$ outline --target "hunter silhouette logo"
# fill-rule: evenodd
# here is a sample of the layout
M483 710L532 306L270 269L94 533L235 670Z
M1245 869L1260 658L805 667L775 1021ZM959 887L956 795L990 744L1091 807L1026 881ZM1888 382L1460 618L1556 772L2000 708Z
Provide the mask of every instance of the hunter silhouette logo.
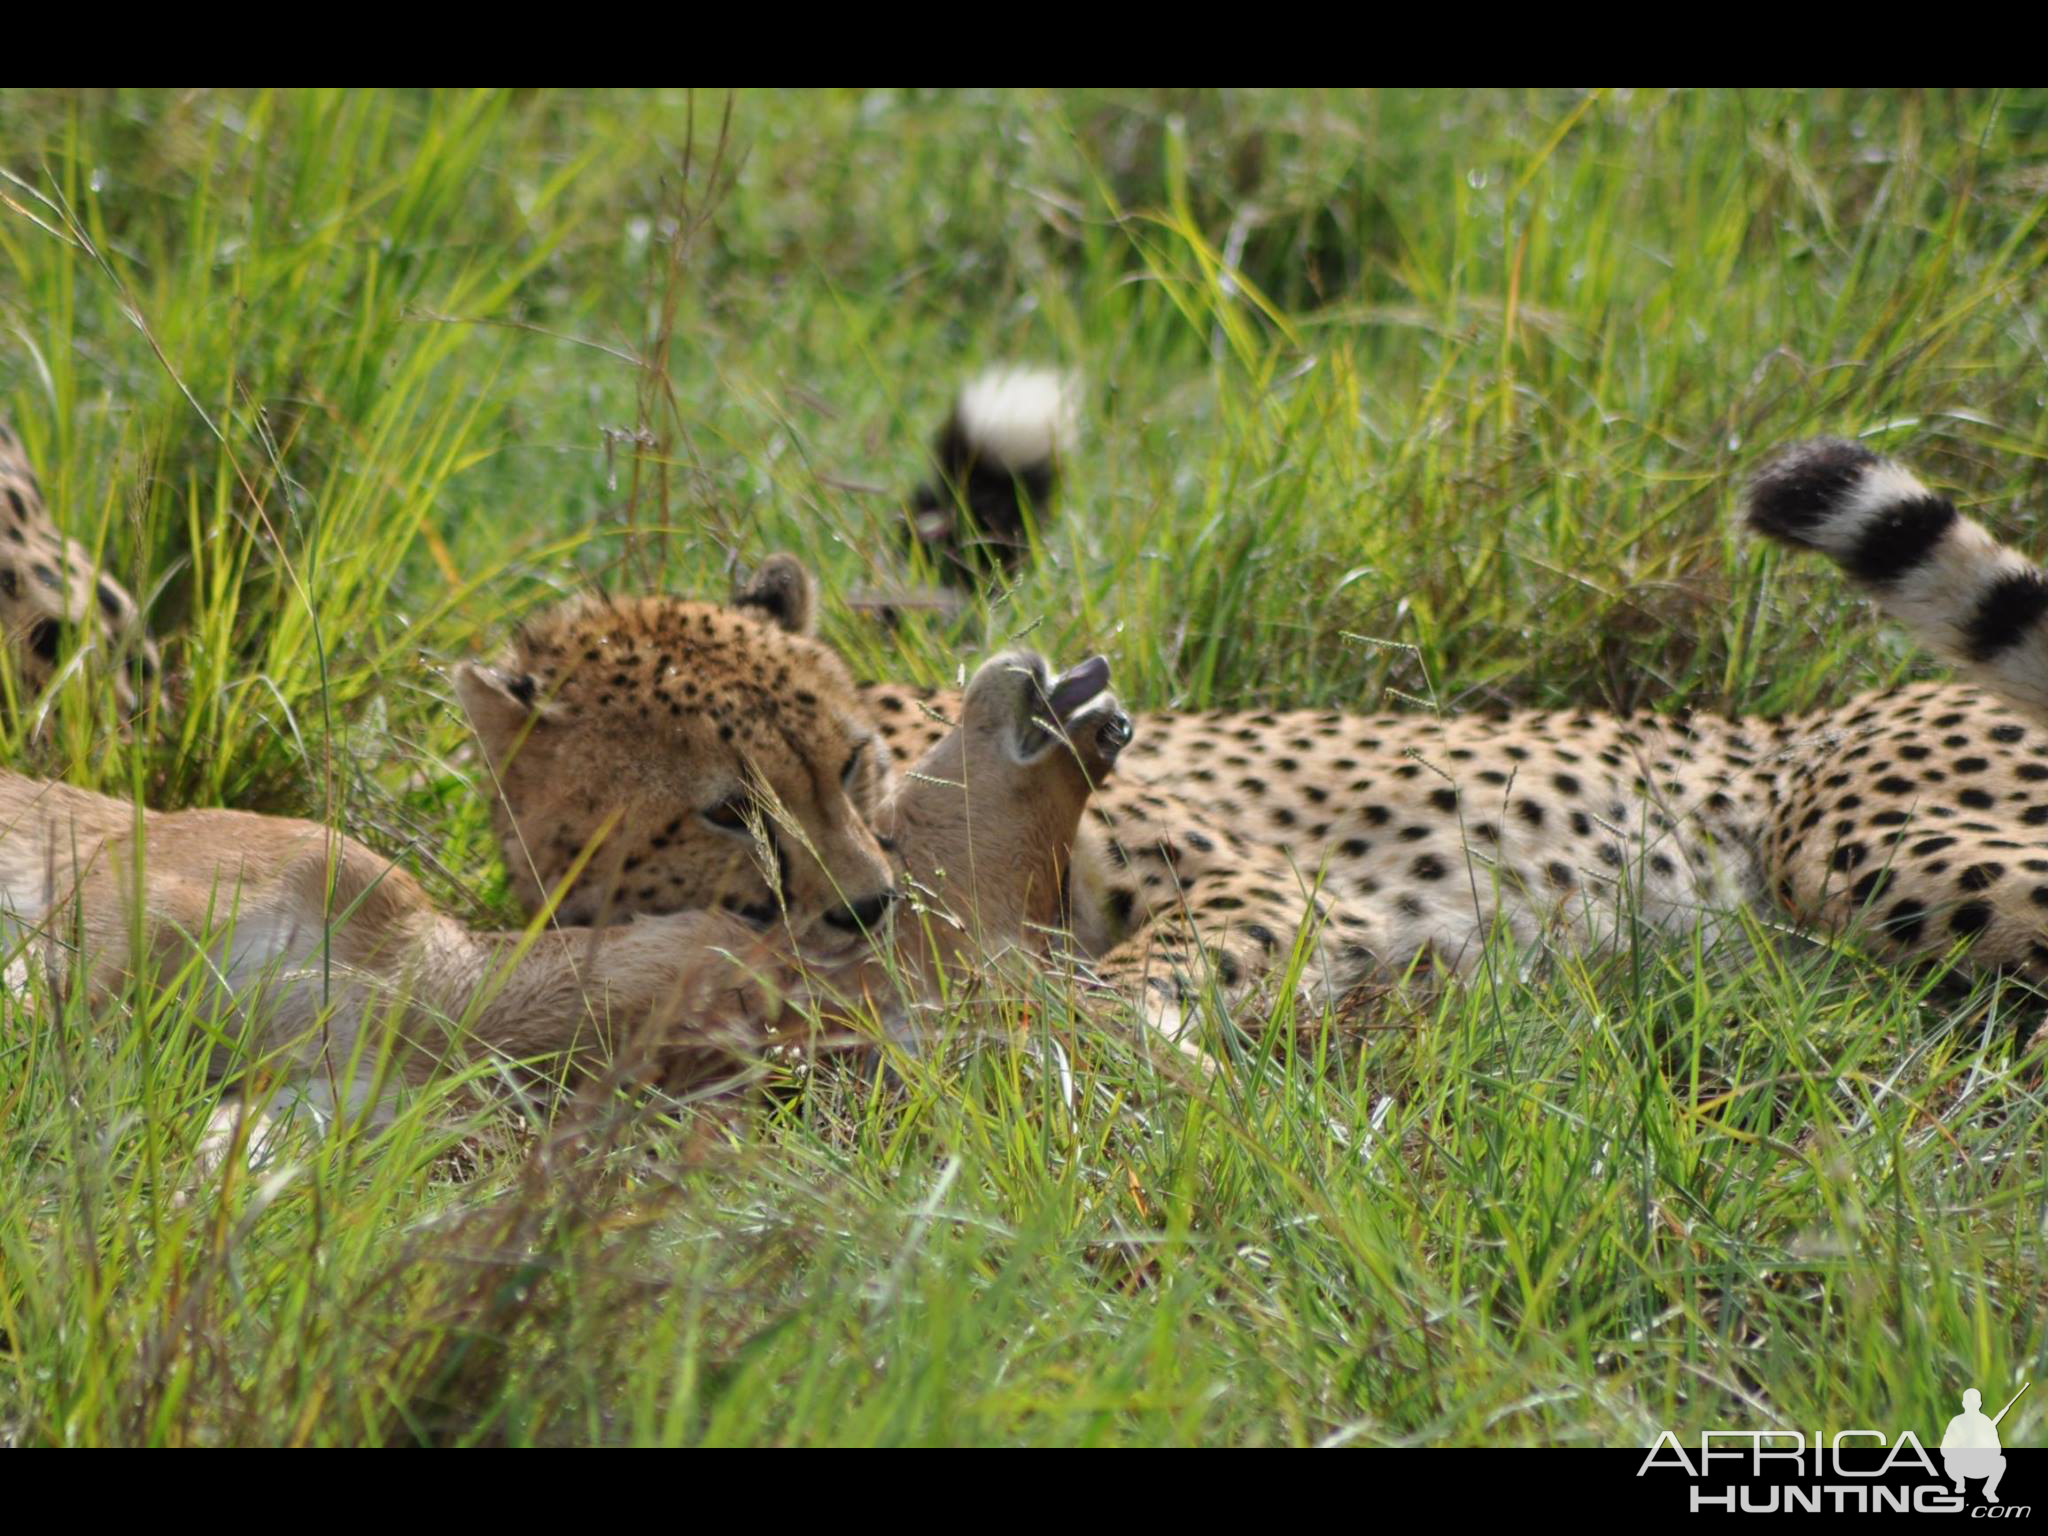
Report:
M1963 1412L1950 1420L1940 1443L1944 1472L1953 1481L1956 1494L1966 1493L1966 1479L1984 1479L1983 1496L1990 1504L2000 1503L1997 1490L2007 1466L1997 1426L2030 1386L2027 1381L1994 1419L1981 1414L1981 1395L1974 1387L1965 1391L1962 1398Z

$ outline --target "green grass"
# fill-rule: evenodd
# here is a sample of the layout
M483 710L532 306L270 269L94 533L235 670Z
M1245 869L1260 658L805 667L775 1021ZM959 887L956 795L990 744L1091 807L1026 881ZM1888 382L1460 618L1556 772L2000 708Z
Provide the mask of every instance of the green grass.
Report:
M997 603L887 633L836 600L826 629L867 674L933 680L1020 634L1056 657L1107 649L1134 704L1470 708L1503 701L1797 710L1930 669L1827 575L1735 540L1731 488L1770 445L1819 430L1871 433L2023 544L2045 549L2048 96L1547 94L425 95L0 94L0 411L25 434L60 519L151 605L181 700L121 737L103 685L62 689L37 736L17 711L0 761L167 807L223 803L325 818L408 860L447 905L483 921L512 917L442 666L488 647L512 617L588 583L717 593L735 562L794 548L842 595L901 580L893 499L962 375L1002 357L1073 365L1088 379L1087 437L1037 566ZM2038 999L1888 969L1856 950L1760 928L1743 954L1650 945L1601 965L1497 956L1482 979L1350 1050L1310 1032L1199 1080L1048 994L1010 1000L882 1090L830 1073L735 1115L624 1104L603 1125L554 1126L436 1092L384 1128L299 1138L278 1166L185 1190L206 1108L204 1008L176 989L104 1006L0 1000L0 1442L1646 1443L1658 1429L1876 1424L1938 1434L1964 1384L1994 1396L2045 1369L2043 1097L2002 1044ZM2008 1445L2041 1439L2048 1411L2032 1393L2004 1428Z

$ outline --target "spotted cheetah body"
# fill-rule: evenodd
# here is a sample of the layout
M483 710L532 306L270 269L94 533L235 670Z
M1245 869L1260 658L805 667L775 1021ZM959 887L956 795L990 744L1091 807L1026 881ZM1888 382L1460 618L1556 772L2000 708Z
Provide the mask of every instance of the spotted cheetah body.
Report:
M1491 940L1510 935L1524 953L1596 952L1641 929L1723 940L1745 917L1866 931L1881 948L1935 956L1970 938L1976 963L2048 978L2048 736L1988 694L1955 685L1917 685L1786 720L1542 712L1450 719L1305 711L1144 715L1114 779L1098 792L1075 868L1089 883L1072 895L1079 930L1100 923L1098 946L1116 980L1181 994L1206 971L1227 986L1249 985L1286 959L1298 929L1313 929L1328 988L1338 993L1413 967L1469 972ZM867 700L897 753L922 751L953 707L951 696L879 685Z

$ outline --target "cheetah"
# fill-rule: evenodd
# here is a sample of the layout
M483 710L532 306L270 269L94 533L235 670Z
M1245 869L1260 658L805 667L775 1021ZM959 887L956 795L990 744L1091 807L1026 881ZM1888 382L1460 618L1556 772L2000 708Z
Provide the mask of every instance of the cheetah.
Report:
M0 421L0 621L25 700L40 694L59 676L60 665L68 656L95 656L106 666L122 715L131 717L140 707L149 684L158 677L159 657L130 594L112 579L98 572L90 552L58 530L48 511L21 438L5 423Z
M701 907L601 926L478 933L438 911L403 867L321 824L230 810L151 811L69 786L0 773L0 925L9 957L95 995L188 969L213 989L208 1016L243 1021L245 1041L221 1046L211 1066L223 1077L252 1058L298 1085L297 1095L325 1108L378 1106L386 1054L363 1029L394 1023L392 1062L401 1081L420 1082L451 1057L480 1055L507 1064L558 1060L575 1073L619 1065L628 1045L672 1087L801 1021L793 998L872 994L907 978L910 991L936 988L940 966L1036 948L1056 929L1067 861L1083 804L1131 736L1100 657L1055 678L1038 655L1012 651L983 664L967 687L959 723L909 772L878 786L872 819L890 838L899 878L918 892L925 921L884 932L841 933L816 907L799 912L785 883L773 930L744 911ZM837 763L845 744L816 714L783 722L782 743L813 771ZM725 761L707 762L696 786L715 798L725 796ZM693 738L674 727L650 740L676 754ZM749 811L763 840L776 836L765 807ZM766 773L742 780L760 797L775 785ZM748 764L746 739L735 733L733 765Z
M1304 924L1319 938L1309 978L1331 999L1423 966L1440 975L1470 972L1491 937L1598 952L1641 926L1670 933L1726 934L1746 907L1829 930L1859 929L1886 952L1935 959L1970 938L1974 963L2048 982L2048 736L1995 699L1970 688L1923 684L1783 721L1542 711L1446 720L1397 714L1354 716L1325 711L1140 715L1137 744L1088 812L1073 867L1107 875L1071 896L1078 933L1094 929L1105 980L1178 1018L1208 977L1239 996L1283 963ZM946 695L876 684L868 696L895 750L912 751L953 704Z
M1846 443L1801 444L1764 467L1747 496L1752 526L1825 549L1939 651L1975 666L2000 695L1961 685L1914 685L1783 720L1549 710L1464 718L1309 711L1147 713L1114 781L1091 804L1074 867L1106 873L1072 901L1115 983L1178 1010L1205 973L1236 993L1283 960L1298 929L1316 931L1325 995L1403 974L1418 962L1451 974L1470 971L1493 935L1596 952L1636 925L1721 935L1744 908L1862 937L1899 958L1939 958L1967 940L1973 965L2048 983L2048 734L2035 722L2048 691L2039 659L2048 581L1897 467ZM955 706L947 694L878 683L864 696L893 751L917 752Z
M1753 914L1862 937L1884 955L1936 959L1967 942L1971 965L2048 983L2048 734L1998 696L1965 685L1914 685L1784 719L1562 710L1461 717L1312 710L1144 714L1114 777L1092 797L1072 854L1065 908L1074 949L1104 982L1173 1034L1185 1029L1211 986L1231 1007L1296 975L1312 1000L1343 1004L1406 978L1467 975L1499 936L1526 950L1602 951L1644 929L1719 939ZM852 702L890 758L907 761L930 749L957 716L957 695L883 682L861 686ZM1752 519L1788 518L1795 504L1785 468L1824 451L1806 447L1766 468L1749 492ZM626 731L638 702L620 693L607 708ZM629 911L637 897L615 882L612 899Z

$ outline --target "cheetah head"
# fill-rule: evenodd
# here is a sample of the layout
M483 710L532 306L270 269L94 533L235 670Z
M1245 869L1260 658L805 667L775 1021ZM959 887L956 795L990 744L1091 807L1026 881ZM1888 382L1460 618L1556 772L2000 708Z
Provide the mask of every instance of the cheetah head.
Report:
M617 915L722 907L763 928L781 922L858 942L896 897L895 878L873 824L891 775L885 747L867 718L842 660L812 635L815 589L801 563L773 556L730 606L656 597L575 600L524 626L496 666L462 665L455 686L495 777L494 820L504 856L521 899L536 912L560 891L559 920L594 925Z

